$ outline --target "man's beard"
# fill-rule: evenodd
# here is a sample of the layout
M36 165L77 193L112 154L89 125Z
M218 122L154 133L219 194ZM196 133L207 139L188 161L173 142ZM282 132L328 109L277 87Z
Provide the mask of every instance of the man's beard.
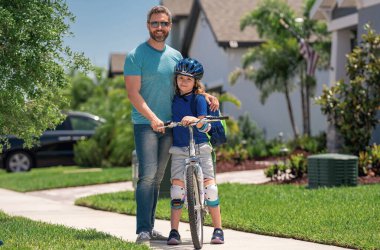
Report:
M150 35L151 38L157 42L164 42L168 36L169 34L169 32L165 32L163 31L162 30L161 35L155 35L154 32L149 31Z

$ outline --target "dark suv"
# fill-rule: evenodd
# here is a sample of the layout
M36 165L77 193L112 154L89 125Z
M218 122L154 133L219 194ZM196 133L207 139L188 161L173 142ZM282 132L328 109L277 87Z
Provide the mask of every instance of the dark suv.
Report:
M75 164L74 159L73 145L79 140L82 140L91 137L94 133L97 126L104 122L104 119L88 113L71 111L66 113L67 117L62 124L58 125L54 130L48 130L43 133L39 140L39 145L30 149L26 148L23 148L23 140L17 138L13 136L8 137L11 146L0 155L0 165L9 172L29 171L32 167L44 167L56 165L70 165Z

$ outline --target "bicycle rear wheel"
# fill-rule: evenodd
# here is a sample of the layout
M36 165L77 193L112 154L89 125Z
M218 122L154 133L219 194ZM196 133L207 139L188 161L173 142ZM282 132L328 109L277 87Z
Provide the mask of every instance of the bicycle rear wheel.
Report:
M188 211L190 228L193 244L196 249L201 249L203 245L203 230L204 216L201 201L201 197L200 186L197 179L195 172L194 166L189 166L186 173L187 189L187 193Z

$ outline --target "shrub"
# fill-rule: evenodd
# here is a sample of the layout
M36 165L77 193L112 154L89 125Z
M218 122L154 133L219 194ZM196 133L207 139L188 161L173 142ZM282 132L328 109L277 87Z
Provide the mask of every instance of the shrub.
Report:
M375 33L375 31L366 24L364 29L367 30L367 34L362 35L362 41L347 57L347 62L346 69L349 80L348 84L342 80L338 82L330 88L325 87L322 94L317 100L317 104L321 105L321 110L335 126L342 136L345 144L344 149L349 152L358 155L360 151L364 151L370 140L372 133L378 122L377 115L380 102L380 86L379 82L380 74L380 57L378 56L380 45L380 35Z
M96 145L98 157L101 157L101 166L127 166L131 164L132 152L134 148L133 130L131 120L131 106L126 93L123 78L107 79L100 83L93 92L93 96L89 97L86 102L80 105L80 110L89 112L105 118L106 122L97 129L95 134L92 138L90 143ZM82 145L73 150L80 160L76 164L83 165L89 165L93 164L91 159L85 154L91 154L91 151L88 152L82 149Z
M359 176L364 176L368 175L373 176L380 176L380 146L375 144L367 148L366 151L359 152L359 160L358 164L359 170Z
M266 144L264 140L259 140L249 145L247 145L247 149L248 157L252 159L253 158L258 157L262 158L263 157L267 157L268 155L268 151L266 148Z
M253 141L263 140L264 138L264 134L262 130L257 125L253 120L251 120L248 114L244 114L244 115L239 117L238 122L239 127L241 134L242 139L246 141L249 143Z
M75 146L74 144L74 159L77 164L84 167L98 167L102 165L102 157L101 150L98 146L97 142L92 138L88 140L79 141Z
M301 154L291 155L288 161L284 161L282 162L280 161L272 165L267 169L265 171L265 175L270 178L274 181L289 181L293 179L295 179L302 178L307 171L307 161L304 155Z
M284 156L284 154L283 149L285 148L285 144L283 143L281 138L274 138L266 143L267 152L268 151L270 156Z
M233 146L235 147L220 147L217 151L217 159L221 161L229 161L229 162L233 161L238 163L248 159L248 152L246 148L241 144L237 145Z
M292 179L289 176L290 171L284 163L277 162L265 170L265 175L270 178L271 178L272 181L279 181Z
M239 128L239 133L228 134L228 144L221 147L217 149L218 155L218 160L223 160L240 162L249 158L264 157L268 155L264 138L264 133L257 125L253 120L251 120L248 114L239 117L237 124Z
M318 153L325 152L326 150L326 134L327 133L323 132L316 136L309 136L305 135L298 138L289 142L288 144L289 148L299 149L310 153Z
M305 173L307 173L307 160L303 154L295 154L297 155L292 155L289 160L289 165L291 172L291 173L294 177L295 178L302 178Z

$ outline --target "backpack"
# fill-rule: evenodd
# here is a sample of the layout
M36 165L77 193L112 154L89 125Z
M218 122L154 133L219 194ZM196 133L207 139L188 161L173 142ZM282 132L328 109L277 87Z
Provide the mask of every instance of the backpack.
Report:
M210 142L213 147L216 147L221 145L227 142L227 128L225 120L221 120L223 121L219 121L210 123L211 124L211 128L209 132L207 132L207 136L209 137ZM191 112L196 115L197 114L196 109L196 104L198 95L194 94L190 104L191 106ZM212 116L217 116L215 117L221 116L221 113L219 109L215 111L211 111L209 105L207 107L207 115Z

